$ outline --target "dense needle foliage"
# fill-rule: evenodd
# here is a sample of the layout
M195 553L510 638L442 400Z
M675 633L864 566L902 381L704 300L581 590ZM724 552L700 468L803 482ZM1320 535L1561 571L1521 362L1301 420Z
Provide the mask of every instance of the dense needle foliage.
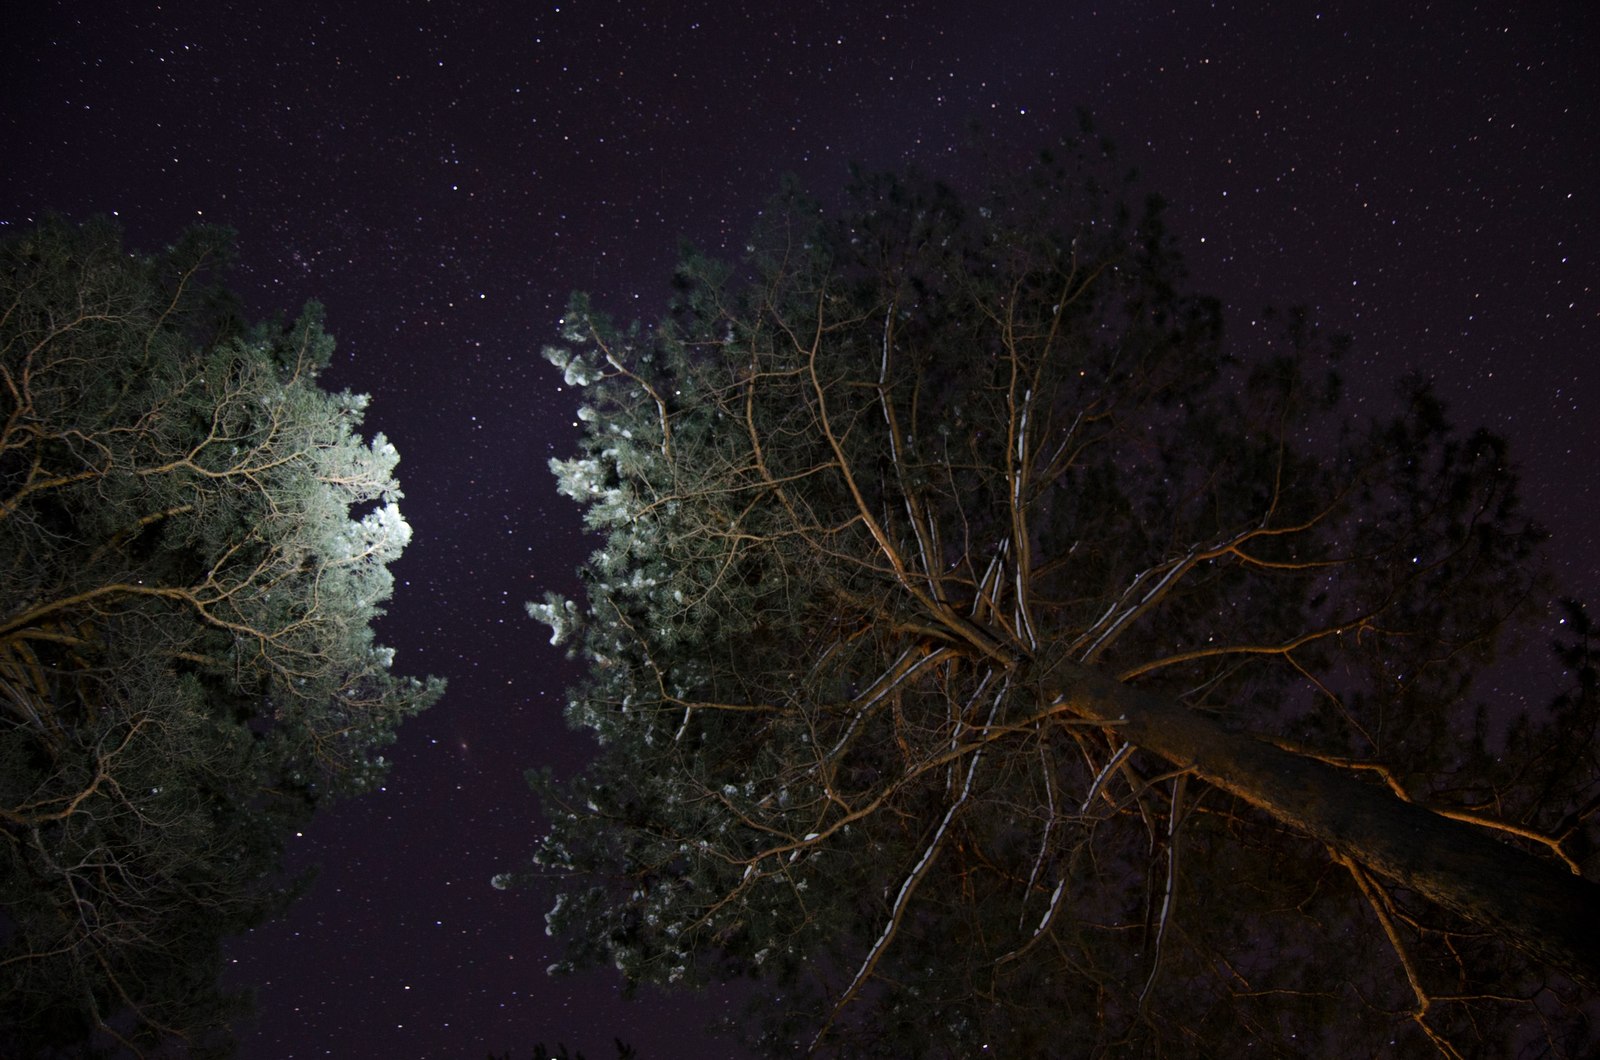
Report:
M370 625L392 590L388 567L411 537L399 510L393 445L358 433L365 396L323 391L316 382L333 349L314 305L294 324L244 327L215 274L228 255L228 233L198 228L155 257L128 255L114 226L53 221L0 243L0 1034L6 1056L81 1055L88 1049L226 1051L239 999L219 990L220 942L281 907L293 891L277 875L282 840L329 796L369 791L386 769L379 751L402 720L436 698L439 686L391 674L392 652L374 641Z
M1189 294L1158 204L1129 210L1116 169L1092 149L1070 147L974 201L919 178L861 178L837 215L786 192L735 264L687 259L670 309L654 324L621 329L575 298L550 359L581 396L581 451L551 468L600 538L578 602L552 595L530 607L586 664L568 716L600 740L598 761L569 782L536 777L552 820L529 869L495 881L558 877L549 925L571 945L565 966L612 963L632 982L770 981L753 1036L774 1053L811 1049L844 1056L1081 1056L1461 1052L1581 1054L1595 1042L1573 976L1593 974L1503 913L1477 915L1500 862L1581 908L1594 889L1575 877L1595 835L1596 757L1592 656L1567 645L1574 690L1559 713L1520 720L1509 737L1478 708L1472 685L1508 620L1540 611L1536 530L1520 515L1504 442L1485 432L1459 433L1423 383L1401 383L1391 416L1356 419L1341 405L1340 344L1294 313L1230 346L1215 302ZM1474 870L1414 871L1406 859L1464 844L1484 854Z

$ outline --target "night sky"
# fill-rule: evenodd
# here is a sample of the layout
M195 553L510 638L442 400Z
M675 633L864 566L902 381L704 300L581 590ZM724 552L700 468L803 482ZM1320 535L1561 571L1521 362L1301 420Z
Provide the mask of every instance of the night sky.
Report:
M1562 589L1600 604L1597 196L1600 192L1600 6L1584 0L1498 4L956 0L756 3L634 2L137 3L33 0L8 4L0 26L0 231L25 229L45 211L119 218L134 249L158 249L196 220L236 227L241 261L233 281L257 319L321 299L340 350L324 384L373 394L367 425L395 441L415 542L394 569L400 587L379 632L404 672L448 677L447 698L401 731L386 792L334 807L292 845L291 866L323 865L316 887L289 914L232 945L230 977L259 987L260 1023L243 1031L243 1057L466 1057L560 1041L602 1060L620 1035L646 1059L731 1056L695 1028L739 1002L718 994L626 1005L612 976L550 981L544 893L491 890L489 877L524 860L538 824L521 772L534 764L577 769L586 746L560 719L570 668L521 606L547 589L575 591L574 569L591 548L544 465L572 446L574 399L540 355L573 288L622 319L659 311L680 240L732 253L786 171L824 198L844 184L850 162L965 174L979 151L1015 159L1073 129L1082 106L1171 207L1196 288L1224 298L1234 334L1247 335L1263 305L1301 303L1357 340L1348 376L1357 397L1375 402L1409 369L1431 376L1463 425L1484 424L1511 437L1531 511L1555 533L1551 554ZM1547 700L1550 685L1517 678L1480 690L1508 705Z

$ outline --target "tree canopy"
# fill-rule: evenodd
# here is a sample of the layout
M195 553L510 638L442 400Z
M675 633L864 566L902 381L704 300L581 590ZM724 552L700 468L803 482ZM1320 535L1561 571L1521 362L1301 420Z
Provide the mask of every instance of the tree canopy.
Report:
M533 775L551 820L530 865L496 884L557 878L550 928L569 941L565 968L611 962L631 982L700 983L747 976L771 983L754 1037L768 1049L856 1056L1196 1055L1406 1051L1581 1054L1592 1047L1600 910L1596 900L1597 708L1589 627L1575 604L1563 658L1571 692L1522 718L1480 703L1473 684L1508 628L1549 605L1535 528L1521 513L1505 442L1484 430L1459 431L1423 381L1398 380L1391 410L1357 417L1343 403L1342 343L1296 312L1230 343L1217 302L1192 294L1157 201L1129 207L1133 183L1093 143L1044 154L1024 175L974 198L920 177L860 176L837 212L786 190L735 263L688 256L660 319L622 329L576 297L547 356L581 397L579 452L551 467L601 543L582 573L584 596L529 605L586 667L567 716L599 739L598 759L573 779Z
M147 1053L179 1044L193 1056L228 1050L227 1023L240 1004L219 988L220 941L279 909L294 891L278 874L282 839L326 798L370 790L386 769L380 753L402 719L430 704L441 685L397 676L370 628L393 588L388 567L409 541L391 443L359 434L365 396L323 391L316 382L334 347L313 304L295 323L246 326L218 278L232 238L222 229L196 228L160 255L126 254L114 225L53 221L0 242L0 839L0 1033L9 1056L70 1054L101 1047Z

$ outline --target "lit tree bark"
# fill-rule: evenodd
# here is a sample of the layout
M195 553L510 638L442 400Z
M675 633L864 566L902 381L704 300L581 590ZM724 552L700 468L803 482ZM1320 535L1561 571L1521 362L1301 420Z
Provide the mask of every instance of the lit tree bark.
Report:
M1600 989L1600 885L1495 839L1480 828L1447 818L1303 753L1294 753L1250 734L1227 731L1182 706L1116 682L1083 667L1064 661L1051 667L1051 680L1062 690L1052 701L1075 717L1104 724L1122 738L1185 769L1410 890L1498 934L1533 956L1595 989Z

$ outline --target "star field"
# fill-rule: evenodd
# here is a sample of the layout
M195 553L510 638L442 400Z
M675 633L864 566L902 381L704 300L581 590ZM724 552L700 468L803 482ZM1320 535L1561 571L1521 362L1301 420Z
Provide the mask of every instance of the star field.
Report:
M544 464L571 444L572 399L539 355L574 288L619 317L653 314L682 240L731 253L784 172L825 198L845 182L848 162L970 176L980 157L1017 158L1074 127L1080 105L1171 207L1195 288L1224 298L1232 335L1248 345L1266 306L1300 303L1356 340L1348 379L1359 407L1378 408L1404 371L1430 376L1462 425L1484 424L1511 437L1531 511L1553 531L1553 572L1565 590L1600 605L1597 321L1600 17L1590 4L1392 4L954 2L634 3L593 2L81 4L40 0L8 15L0 51L0 231L23 229L45 212L118 217L133 248L159 247L192 221L224 223L240 231L236 286L257 318L323 300L340 351L325 384L373 394L367 425L395 441L415 542L395 568L400 588L380 631L404 672L448 677L446 700L402 730L386 792L326 812L291 849L292 867L323 866L315 887L291 912L231 947L229 977L259 987L260 1022L243 1031L243 1057L470 1056L561 1041L601 1058L620 1035L648 1058L731 1055L697 1028L743 1000L730 994L625 1004L607 975L551 982L543 895L488 887L528 852L538 819L520 773L535 764L575 769L585 746L560 718L569 669L521 606L547 589L571 590L588 544ZM1493 693L1537 703L1546 689L1507 682Z

